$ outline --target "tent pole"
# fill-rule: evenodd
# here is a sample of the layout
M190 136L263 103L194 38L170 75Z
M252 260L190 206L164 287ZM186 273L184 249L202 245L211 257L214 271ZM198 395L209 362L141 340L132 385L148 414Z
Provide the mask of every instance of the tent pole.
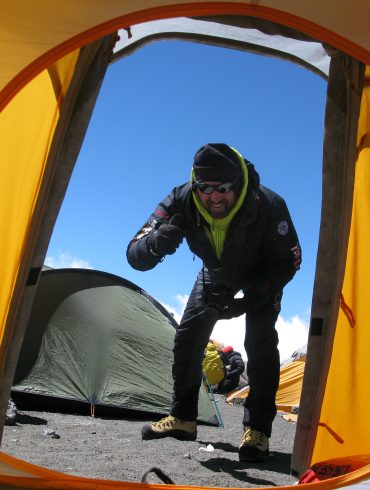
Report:
M224 428L224 423L217 405L216 399L215 399L212 387L211 387L205 374L204 375L204 379L206 383L207 387L211 397L212 402L213 402L218 420L221 427Z

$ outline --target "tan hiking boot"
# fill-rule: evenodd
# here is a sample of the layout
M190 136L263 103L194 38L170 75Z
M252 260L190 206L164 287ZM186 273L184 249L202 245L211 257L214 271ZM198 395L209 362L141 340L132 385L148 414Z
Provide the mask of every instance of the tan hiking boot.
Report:
M261 432L255 430L250 427L246 427L243 434L240 444L239 449L239 461L261 462L266 461L269 454L269 440L267 436Z
M142 429L142 439L148 440L149 439L155 439L167 437L173 437L180 440L188 440L195 441L197 436L197 426L196 421L184 421L170 415L150 425L145 425Z

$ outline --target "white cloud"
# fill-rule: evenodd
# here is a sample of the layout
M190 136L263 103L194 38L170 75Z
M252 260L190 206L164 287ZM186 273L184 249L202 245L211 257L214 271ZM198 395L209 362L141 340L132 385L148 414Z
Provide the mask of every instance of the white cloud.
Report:
M47 256L45 260L45 265L56 269L63 268L78 268L93 269L89 262L83 259L74 256L69 252L58 252L58 256L56 257L51 256Z
M296 350L303 346L307 343L308 333L308 327L303 320L296 316L287 321L283 317L279 316L276 325L279 337L279 349L281 362L288 359L292 354ZM244 359L247 357L244 348L245 322L245 315L231 320L221 320L217 322L210 337L226 345L231 345L235 350L239 351ZM165 308L172 313L177 322L179 322L183 313L188 297L187 295L177 295L176 299L179 304L175 307L164 304Z
M178 306L176 307L163 303L162 303L165 308L171 313L172 313L176 321L179 323L181 319L183 313L187 302L189 297L189 295L183 295L177 294L175 297L178 303Z
M294 351L307 344L308 338L308 325L301 319L297 316L295 316L288 321L279 316L276 326L279 336L279 348L281 360L282 361L290 357Z

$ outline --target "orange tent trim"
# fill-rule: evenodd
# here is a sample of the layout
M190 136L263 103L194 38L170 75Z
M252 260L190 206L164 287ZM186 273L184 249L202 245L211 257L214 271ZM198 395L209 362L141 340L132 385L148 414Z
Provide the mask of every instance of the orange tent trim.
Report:
M112 33L121 28L128 29L130 25L149 21L182 16L233 15L252 16L272 21L298 30L331 45L365 63L370 65L370 52L338 34L302 18L273 8L241 3L217 2L199 2L174 5L151 8L118 17L93 27L75 36L60 44L35 60L9 82L0 93L0 111L2 111L14 96L31 80L43 70L53 63L73 50Z

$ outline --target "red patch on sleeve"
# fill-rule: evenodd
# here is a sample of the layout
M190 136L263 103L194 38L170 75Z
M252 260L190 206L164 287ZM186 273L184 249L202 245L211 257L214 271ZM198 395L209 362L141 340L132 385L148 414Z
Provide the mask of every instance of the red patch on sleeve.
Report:
M159 217L165 220L168 220L169 218L168 214L163 211L162 209L158 208L155 212L154 214Z

